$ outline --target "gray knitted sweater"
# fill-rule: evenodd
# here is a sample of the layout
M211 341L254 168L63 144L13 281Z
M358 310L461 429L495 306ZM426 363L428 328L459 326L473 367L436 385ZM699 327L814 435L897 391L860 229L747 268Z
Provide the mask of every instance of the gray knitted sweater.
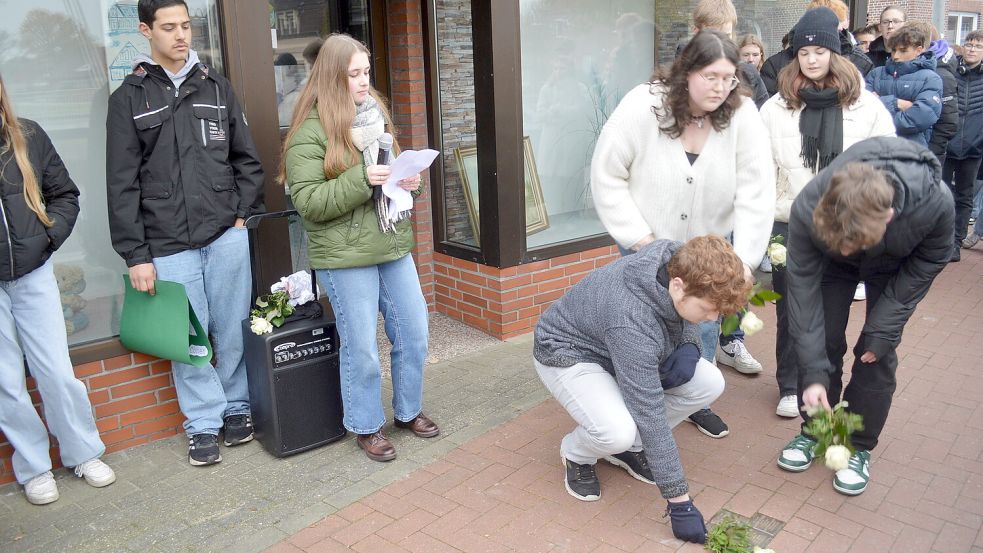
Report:
M668 240L657 240L639 252L595 271L575 286L543 313L535 330L534 357L545 366L569 367L581 362L598 363L616 378L627 409L635 421L655 480L664 498L676 497L689 492L676 444L666 418L659 370L666 358L682 343L691 343L701 347L697 325L683 321L674 307L667 288L669 279L665 264L682 243Z

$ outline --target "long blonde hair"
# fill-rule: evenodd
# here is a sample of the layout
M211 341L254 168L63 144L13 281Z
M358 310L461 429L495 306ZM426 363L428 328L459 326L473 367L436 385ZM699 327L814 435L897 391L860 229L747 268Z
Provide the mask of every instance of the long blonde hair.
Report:
M312 67L310 76L296 103L288 132L283 142L278 177L279 182L286 183L286 154L293 137L312 109L316 109L327 139L324 161L324 172L327 178L335 178L350 167L353 159L362 159L352 140L351 131L356 112L356 107L351 95L348 82L348 68L355 53L365 53L371 60L371 54L364 44L348 35L337 33L326 38ZM390 114L381 95L370 84L369 93L377 102L389 131L395 135ZM398 153L398 145L394 143L393 151Z
M36 214L41 223L47 227L51 227L54 223L45 209L43 200L36 174L28 155L28 149L24 131L12 108L2 77L0 77L0 154L12 150L14 158L22 176L24 197L28 207ZM5 167L0 167L0 173L4 171Z

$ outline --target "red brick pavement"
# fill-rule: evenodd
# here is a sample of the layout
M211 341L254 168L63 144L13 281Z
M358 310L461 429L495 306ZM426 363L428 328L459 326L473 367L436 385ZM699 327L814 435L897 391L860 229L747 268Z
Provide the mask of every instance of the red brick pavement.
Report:
M779 553L818 552L983 552L983 375L978 366L981 348L978 334L983 328L983 249L964 252L962 262L947 268L909 322L899 354L898 386L892 411L871 465L872 483L865 494L851 499L831 489L831 472L818 464L802 474L783 473L774 463L779 448L797 432L797 422L775 417L774 334L767 330L749 339L749 347L765 365L765 373L752 379L724 368L728 389L714 407L732 427L730 437L711 440L684 423L675 432L695 502L708 519L722 508L748 517L758 512L786 523L769 546ZM599 463L603 499L594 503L577 502L564 491L558 448L561 437L571 429L571 419L550 399L513 420L469 442L431 464L324 519L268 550L279 552L497 552L501 551L644 552L701 551L701 547L676 541L661 514L664 505L657 488L640 483L610 465ZM855 303L851 332L856 337L862 322L864 303ZM774 327L774 308L757 309L770 328Z

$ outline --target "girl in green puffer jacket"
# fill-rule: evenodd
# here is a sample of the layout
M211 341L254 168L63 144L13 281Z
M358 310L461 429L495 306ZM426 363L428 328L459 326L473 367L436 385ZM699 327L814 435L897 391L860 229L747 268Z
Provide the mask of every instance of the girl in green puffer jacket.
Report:
M415 243L407 211L389 218L384 197L373 199L373 190L389 180L389 166L376 164L380 139L387 125L392 129L391 118L377 91L369 84L370 55L364 44L343 33L326 38L296 105L281 159L280 180L289 186L291 197L305 224L312 266L333 307L341 340L340 365L345 428L357 435L357 443L371 460L388 461L396 458L395 448L381 430L386 421L381 400L381 374L376 338L376 321L380 310L384 316L386 333L392 345L393 413L396 427L407 428L422 438L437 436L439 428L422 413L423 368L428 352L428 311L410 251ZM398 181L401 188L418 194L421 183L419 176Z

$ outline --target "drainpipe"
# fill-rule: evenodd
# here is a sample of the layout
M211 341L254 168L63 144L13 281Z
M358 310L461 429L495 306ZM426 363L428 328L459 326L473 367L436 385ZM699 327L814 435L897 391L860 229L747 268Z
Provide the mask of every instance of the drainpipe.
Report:
M944 35L946 30L947 16L945 9L946 4L945 0L933 0L933 14L932 21L940 33ZM955 37L948 37L947 35L946 40L954 44L955 42Z

